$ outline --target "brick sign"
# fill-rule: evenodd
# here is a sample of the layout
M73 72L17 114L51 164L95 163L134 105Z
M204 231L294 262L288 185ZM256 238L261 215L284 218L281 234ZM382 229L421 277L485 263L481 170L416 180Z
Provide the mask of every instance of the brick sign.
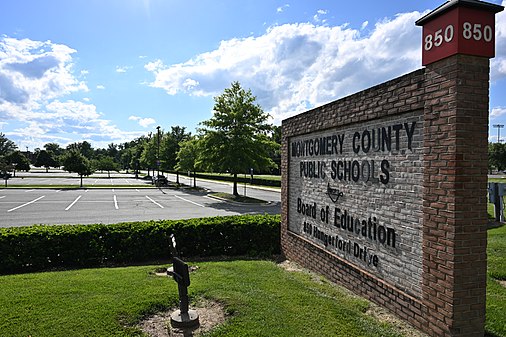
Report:
M489 106L489 59L494 53L494 14L504 9L500 6L474 0L450 0L416 22L423 27L423 62L426 67L376 86L284 120L282 124L282 172L281 243L283 254L288 258L324 275L330 279L383 306L431 336L466 337L484 335L487 273L486 247L487 241L487 161Z
M392 118L327 130L291 138L289 142L289 181L290 185L289 202L289 229L343 259L410 293L418 294L420 290L422 266L421 260L422 136L422 110Z

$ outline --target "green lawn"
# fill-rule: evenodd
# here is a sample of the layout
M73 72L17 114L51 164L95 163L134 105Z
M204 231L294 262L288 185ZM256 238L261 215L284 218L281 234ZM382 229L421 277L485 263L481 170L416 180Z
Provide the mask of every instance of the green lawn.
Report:
M175 282L168 278L153 276L154 266L137 267L92 269L4 276L0 276L0 336L134 336L140 333L131 326L145 315L176 305L177 291ZM222 302L231 316L226 323L212 332L209 336L313 336L316 330L319 336L398 336L394 328L379 322L364 313L368 307L367 302L344 291L322 279L314 280L308 274L285 271L274 263L269 261L198 262L199 269L191 275L190 295L193 299L204 297Z
M491 333L491 336L506 336L506 287L500 285L499 280L506 281L506 225L501 226L503 227L488 230L488 274L489 276L487 284L487 315L486 326L487 332Z
M352 295L320 277L298 272L287 272L271 261L230 261L226 262L197 262L199 268L192 275L192 284L189 290L192 299L206 298L222 302L230 316L226 323L212 331L209 336L399 336L394 326L379 322L365 314L369 306L367 301ZM157 266L134 267L89 269L0 276L0 336L137 336L141 333L133 326L148 314L175 306L177 302L177 286L170 278L158 277L153 274ZM486 330L489 336L506 336L506 289L498 280L506 280L506 226L488 230L488 273Z

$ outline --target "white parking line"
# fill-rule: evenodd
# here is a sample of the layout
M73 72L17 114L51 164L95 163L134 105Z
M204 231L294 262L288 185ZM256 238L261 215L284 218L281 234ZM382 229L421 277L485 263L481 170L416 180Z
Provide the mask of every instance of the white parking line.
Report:
M29 189L31 190L26 190L25 193L32 192L36 190L34 189Z
M137 189L134 189L138 192L141 192Z
M36 202L41 199L45 197L46 196L42 196L40 197L35 199L29 202L16 207L11 209L7 210L7 212L11 212L18 209L28 205Z
M126 183L129 184L130 184L129 180L125 179Z
M82 196L83 195L79 195L66 209L65 207L65 211L68 211Z
M7 196L0 196L0 199L2 199L6 197Z
M114 201L115 209L119 209L119 208L116 195L114 195Z
M174 195L175 197L187 202L194 204L201 207L205 207L205 206L200 204L184 198L177 195Z
M155 201L151 198L148 196L146 196L146 198L156 205L163 209L164 207L162 205Z
M61 192L61 190L56 190L55 193Z

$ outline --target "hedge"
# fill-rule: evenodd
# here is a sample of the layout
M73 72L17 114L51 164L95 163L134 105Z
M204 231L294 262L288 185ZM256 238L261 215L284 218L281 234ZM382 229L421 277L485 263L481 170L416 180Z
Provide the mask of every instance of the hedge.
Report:
M271 255L280 253L280 215L241 215L239 216L216 217L182 220L167 220L121 223L109 225L102 224L84 225L38 225L23 227L0 228L0 274L49 270L63 268L93 267L102 265L135 263L170 258L169 241L170 234L175 234L179 255L186 257L196 257L254 255Z

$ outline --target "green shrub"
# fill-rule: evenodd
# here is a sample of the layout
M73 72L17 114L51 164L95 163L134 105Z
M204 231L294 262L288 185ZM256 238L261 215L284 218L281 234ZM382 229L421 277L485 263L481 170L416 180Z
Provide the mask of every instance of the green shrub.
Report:
M182 220L168 220L124 223L108 225L101 224L87 225L38 225L23 227L0 228L0 274L38 271L59 268L91 267L109 264L135 263L159 259L166 259L170 257L169 242L169 235L175 233L179 254L186 257L194 257L251 255L255 256L277 254L280 250L280 215L243 215L241 216L217 217Z

